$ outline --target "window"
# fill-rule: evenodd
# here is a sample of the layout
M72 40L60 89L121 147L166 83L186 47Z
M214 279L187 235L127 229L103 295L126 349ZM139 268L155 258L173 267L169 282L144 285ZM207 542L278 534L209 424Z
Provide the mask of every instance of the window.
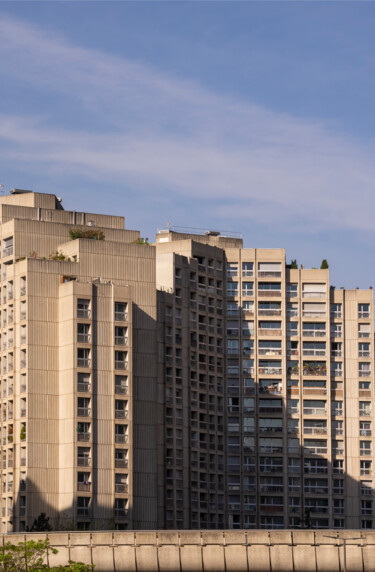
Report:
M238 283L236 282L227 282L227 296L229 297L233 297L238 296Z
M369 460L361 460L360 463L360 474L363 475L371 475L372 473L372 462Z
M359 319L364 318L369 318L370 314L370 305L367 303L361 303L363 304L358 304L358 317Z
M371 515L372 513L372 500L361 500L361 515Z
M77 302L77 317L80 318L90 318L91 313L90 310L90 300L84 299L78 299Z
M115 351L115 368L116 370L127 369L128 365L127 356L127 352L123 351Z
M77 323L77 342L80 343L90 343L91 339L90 332L90 324L81 323Z
M369 338L370 336L370 330L371 332L370 324L358 324L358 337L361 338Z
M253 296L254 293L253 288L253 282L242 282L242 296Z
M243 262L242 265L242 276L245 277L249 277L253 276L253 262Z
M298 284L296 283L289 283L288 285L287 283L286 292L288 297L297 297L298 293Z
M90 499L91 501L90 497L77 497L77 516L86 517L90 516L89 515Z
M342 316L342 304L340 303L334 303L336 304L331 304L331 318L341 318Z
M305 298L325 298L326 296L326 284L324 283L304 283L302 286L302 297Z
M359 357L370 357L370 344L366 342L360 342L358 345L358 353Z
M125 321L128 319L127 304L123 302L115 302L115 320L118 321Z
M372 443L373 442L369 441L360 440L360 456L371 456L372 454Z
M371 402L367 401L360 401L359 404L359 415L362 416L371 416Z
M372 495L372 481L361 481L360 486L360 494L363 496L368 496Z
M227 276L230 277L237 277L238 275L238 263L227 263Z
M228 302L227 305L227 315L230 315L237 316L239 312L238 303L236 302Z
M77 348L77 366L80 367L87 368L91 367L91 353L90 349L86 348Z
M277 277L277 278L281 277L281 274L282 266L280 262L259 262L258 265L258 276L261 277L265 278L270 277Z
M88 373L78 372L77 376L78 376L77 392L86 392L90 391L90 383L91 377L90 373Z

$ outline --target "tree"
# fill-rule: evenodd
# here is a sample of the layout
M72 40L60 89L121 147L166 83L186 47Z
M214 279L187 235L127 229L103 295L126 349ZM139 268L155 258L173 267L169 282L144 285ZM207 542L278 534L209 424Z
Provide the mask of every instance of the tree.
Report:
M50 547L49 539L36 541L32 540L25 542L21 542L15 545L8 541L4 546L0 547L0 568L6 572L43 572L49 570L53 572L92 572L96 566L85 564L81 562L77 562L71 561L66 565L51 567L46 563L48 554L58 554L57 549Z
M321 269L328 269L329 267L328 263L326 259L323 259L321 265Z
M46 517L46 513L42 512L34 521L31 527L32 528L27 528L28 533L29 532L44 532L51 531L52 529L51 525L49 523L49 517Z
M290 268L293 269L298 269L297 259L296 261L296 259L292 259L291 261Z

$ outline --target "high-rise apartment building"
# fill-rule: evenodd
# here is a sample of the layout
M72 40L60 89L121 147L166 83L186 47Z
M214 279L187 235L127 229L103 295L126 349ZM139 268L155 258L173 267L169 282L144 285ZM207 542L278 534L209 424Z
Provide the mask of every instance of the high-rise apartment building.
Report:
M145 244L138 231L125 230L123 217L65 211L56 196L16 190L0 199L1 247L0 320L2 531L23 531L43 511L54 527L141 529L334 527L339 528L373 528L373 490L372 407L374 363L373 291L348 291L331 287L328 270L288 268L283 250L243 249L242 239L211 232L202 235L159 230L155 245Z
M163 296L165 347L165 468L166 528L225 526L232 528L286 528L290 527L341 528L373 528L372 438L373 354L373 291L347 291L329 286L329 270L292 269L286 265L284 250L244 249L241 240L218 236L214 233L191 235L162 230L157 236L157 285L171 291Z

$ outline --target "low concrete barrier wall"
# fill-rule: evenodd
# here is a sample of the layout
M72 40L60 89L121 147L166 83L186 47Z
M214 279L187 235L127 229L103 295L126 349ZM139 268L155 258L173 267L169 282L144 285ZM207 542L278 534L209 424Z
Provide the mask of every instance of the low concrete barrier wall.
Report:
M264 530L238 531L229 531L137 531L115 532L63 532L15 534L2 535L2 543L9 541L14 544L32 539L36 540L48 538L52 547L58 550L58 555L49 555L49 566L65 564L70 560L81 561L88 564L95 564L95 572L345 572L375 572L375 532L353 530L339 531L332 530L268 531Z

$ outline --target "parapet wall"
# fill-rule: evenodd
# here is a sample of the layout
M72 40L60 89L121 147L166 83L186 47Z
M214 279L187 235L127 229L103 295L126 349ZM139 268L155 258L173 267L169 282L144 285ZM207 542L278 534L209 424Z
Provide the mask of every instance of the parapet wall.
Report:
M58 550L58 555L49 555L49 566L56 566L73 560L95 565L95 572L301 572L375 572L375 532L348 530L339 532L335 530L287 531L230 531L179 531L77 532L54 532L46 534L15 534L3 535L2 543L9 541L13 544L27 540L36 540L49 538L51 546Z

